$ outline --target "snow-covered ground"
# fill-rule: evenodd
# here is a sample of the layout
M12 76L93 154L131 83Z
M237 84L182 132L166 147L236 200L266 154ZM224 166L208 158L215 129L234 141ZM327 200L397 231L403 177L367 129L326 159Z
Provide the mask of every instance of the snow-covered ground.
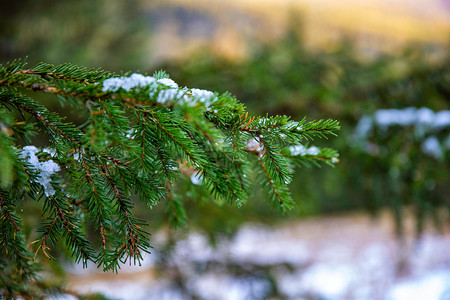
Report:
M358 214L314 219L283 224L273 228L254 224L245 226L230 240L224 240L213 248L204 236L198 233L190 233L177 241L170 255L157 252L146 257L142 268L126 266L118 275L100 273L94 269L83 270L72 268L69 285L72 289L82 293L100 292L115 299L218 299L264 299L269 295L274 299L328 299L333 300L346 299L377 300L450 300L450 233L439 235L430 228L419 241L414 242L410 233L403 244L394 239L388 215L375 222L363 214ZM155 251L163 244L166 236L162 233L154 237Z

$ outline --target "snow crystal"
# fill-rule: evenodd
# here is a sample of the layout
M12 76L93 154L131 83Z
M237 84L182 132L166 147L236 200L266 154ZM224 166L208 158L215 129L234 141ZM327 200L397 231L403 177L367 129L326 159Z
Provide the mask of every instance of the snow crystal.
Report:
M290 146L289 148L291 156L298 156L313 155L317 155L320 153L320 149L314 146L310 147L309 148L302 145L293 145L295 146Z
M439 141L436 136L432 136L430 137L429 137L422 143L421 148L424 153L439 159L443 158L443 152L440 145Z
M155 82L155 78L151 76L145 76L141 74L135 73L128 77L115 77L107 79L103 81L103 87L102 92L116 92L121 88L127 91L137 87L144 87L148 86L154 82Z
M56 172L60 171L60 167L53 160L49 160L41 163L36 155L39 151L35 146L24 146L22 152L19 157L23 159L27 159L28 163L30 163L35 170L39 171L39 177L33 180L43 186L44 190L46 196L51 196L55 194L55 190L53 188L51 184L51 176Z

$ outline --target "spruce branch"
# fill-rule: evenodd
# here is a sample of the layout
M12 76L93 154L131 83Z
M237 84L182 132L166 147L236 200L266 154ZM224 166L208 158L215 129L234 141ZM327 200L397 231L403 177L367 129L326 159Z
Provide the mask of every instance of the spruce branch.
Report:
M285 116L250 116L244 105L228 93L220 95L209 91L178 86L165 72L158 72L151 76L127 73L119 75L69 64L55 65L43 63L25 69L26 61L18 60L0 66L0 165L2 169L0 199L0 251L8 251L5 260L22 266L23 272L33 273L33 255L27 250L20 217L15 214L12 203L18 199L44 202L37 240L31 243L35 258L53 259L51 250L61 238L69 256L85 265L91 260L104 270L118 271L122 263L129 262L140 263L144 253L151 253L150 233L146 231L148 223L134 216L135 203L139 200L152 207L161 202L165 202L169 222L178 226L187 224L188 215L184 207L186 186L194 184L194 198L203 199L207 195L219 202L225 201L238 207L247 202L252 185L259 184L265 197L284 213L294 205L287 185L292 179L293 166L324 163L332 165L337 161L338 153L332 149L309 146L306 141L335 134L340 124L334 120L305 121L296 122ZM83 120L81 125L72 124L59 114L50 111L34 97L26 96L23 90L54 95L62 105L67 103L77 110L78 118ZM22 139L28 144L32 135L48 141L48 147L41 149L30 145L24 146L17 140ZM93 240L85 233L93 225L96 236Z

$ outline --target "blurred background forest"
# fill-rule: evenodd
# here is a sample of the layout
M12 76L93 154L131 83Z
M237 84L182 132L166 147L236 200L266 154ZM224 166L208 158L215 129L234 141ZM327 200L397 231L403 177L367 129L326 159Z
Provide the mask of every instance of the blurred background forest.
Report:
M361 225L359 212L376 217L389 211L393 222L384 220L377 225L387 224L387 235L396 236L402 241L418 238L429 229L440 233L443 244L449 246L450 194L450 51L450 4L444 0L421 0L269 1L237 0L223 1L79 0L41 1L17 0L3 3L0 12L0 63L27 56L31 65L41 61L56 64L67 62L117 72L135 71L150 74L162 68L180 85L222 92L229 91L245 104L253 114L284 114L296 119L336 119L342 123L338 138L315 142L337 149L341 155L340 163L334 169L327 167L299 168L290 187L296 202L294 210L286 215L274 212L255 190L253 200L239 209L191 198L187 189L185 204L190 218L188 229L207 235L209 240L218 246L223 236L242 235L241 225L249 223L289 227L301 218L317 216L346 215L349 225L342 218L329 226L337 226L343 221L349 229ZM387 299L381 292L379 298L347 297L337 293L295 291L289 294L271 270L251 268L237 271L255 281L265 278L270 284L261 294L283 298L299 295L305 299ZM163 205L150 211L139 209L136 213L150 222L152 231L166 227ZM178 243L170 238L164 243L170 251L155 250L162 266L171 259ZM183 281L182 270L176 267L179 281L176 285L181 292L207 299L216 298L198 294ZM450 281L450 258L447 254L438 264ZM55 111L63 110L55 98L41 99ZM428 299L450 299L450 286L448 282L439 298ZM402 256L396 265L398 273L404 272ZM169 234L189 240L186 232L178 232ZM379 118L393 112L394 117L382 123ZM31 230L35 221L31 217L28 221ZM204 265L203 270L218 270ZM329 280L342 280L338 275Z

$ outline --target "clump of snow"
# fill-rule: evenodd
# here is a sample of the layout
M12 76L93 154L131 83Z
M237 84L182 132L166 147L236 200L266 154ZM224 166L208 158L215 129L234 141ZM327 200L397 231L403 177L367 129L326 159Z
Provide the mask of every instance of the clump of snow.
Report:
M22 152L19 157L27 160L30 165L39 173L39 177L33 180L43 186L45 195L47 196L51 196L55 194L55 191L51 184L51 176L56 172L60 171L60 166L53 161L54 160L49 160L41 163L36 155L39 151L35 146L24 146Z
M302 145L295 145L289 147L291 157L292 156L298 156L313 155L317 155L320 153L320 149L314 146L310 147L306 147Z
M201 89L195 89L179 88L178 84L170 78L164 78L156 80L153 76L145 76L141 74L135 73L128 77L116 77L107 79L103 81L103 87L102 91L107 92L116 92L121 89L128 91L137 88L141 88L150 87L149 98L154 98L157 93L156 102L163 104L168 104L176 101L186 103L193 106L199 103L203 104L207 109L217 98L213 92ZM158 93L158 87L160 88Z
M178 84L171 79L167 78L164 78L157 80L157 82L162 84L171 88L177 89L178 88Z
M157 97L156 101L159 103L163 104L174 101L174 100L179 99L183 99L185 95L186 97L186 92L182 90L179 90L175 88L171 88L169 89L165 89L160 91Z
M128 77L116 77L107 79L103 81L103 87L102 92L116 92L121 88L127 91L129 91L134 88L139 87L145 87L150 85L156 81L154 77L150 76L145 76L141 74L135 73Z
M215 96L213 92L206 90L193 88L192 90L191 88L191 95L192 95L191 99L194 99L208 106L211 102L212 100Z

